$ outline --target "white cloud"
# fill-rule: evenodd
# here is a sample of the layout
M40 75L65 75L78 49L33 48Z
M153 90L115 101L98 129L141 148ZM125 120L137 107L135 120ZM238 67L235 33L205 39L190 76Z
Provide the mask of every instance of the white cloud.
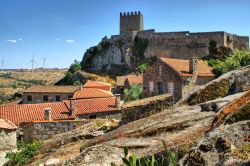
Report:
M55 38L56 41L59 41L61 39Z
M17 39L20 41L23 41L23 39L21 38Z
M9 39L5 41L12 43L17 43L17 40L11 39Z
M75 41L71 39L67 39L66 42L69 43L75 43Z

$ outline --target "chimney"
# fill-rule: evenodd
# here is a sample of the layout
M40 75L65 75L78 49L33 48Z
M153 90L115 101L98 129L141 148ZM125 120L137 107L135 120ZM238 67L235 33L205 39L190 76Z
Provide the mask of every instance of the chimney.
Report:
M52 121L51 108L45 108L44 113L44 120Z
M116 101L115 105L116 103L116 108L119 109L121 108L121 100L120 102L121 98L120 100L120 94L115 94L116 98Z
M83 85L82 87L82 83L81 82L79 89L81 92Z
M70 99L70 110L71 116L75 116L76 110L76 100L72 99Z
M198 58L196 57L191 57L189 60L189 70L191 74L198 74Z

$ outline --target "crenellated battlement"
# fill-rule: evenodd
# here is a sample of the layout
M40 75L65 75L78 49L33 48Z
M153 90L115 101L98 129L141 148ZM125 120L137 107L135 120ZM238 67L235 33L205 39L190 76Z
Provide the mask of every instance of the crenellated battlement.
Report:
M133 12L120 12L120 34L124 34L132 37L133 38L136 34L138 32L143 30L143 16L141 12L140 11L137 11Z
M140 11L137 11L133 12L120 12L120 16L138 16L142 15Z

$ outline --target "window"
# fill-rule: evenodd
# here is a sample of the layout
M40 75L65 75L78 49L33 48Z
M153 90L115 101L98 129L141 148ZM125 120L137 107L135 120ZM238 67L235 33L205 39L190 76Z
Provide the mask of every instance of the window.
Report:
M168 93L169 93L173 94L174 92L174 83L170 82L168 84Z
M70 99L74 96L70 95L69 94L68 99Z
M32 102L33 100L32 95L27 95L27 100L28 102Z
M149 94L151 95L153 93L154 89L154 82L153 81L149 81Z
M46 95L43 96L43 101L46 101L44 102L48 101L48 96Z
M96 119L96 115L94 114L90 115L89 114L89 119Z
M56 95L56 101L61 101L60 96L58 95Z
M158 66L158 73L157 71L158 76L162 76L162 66Z

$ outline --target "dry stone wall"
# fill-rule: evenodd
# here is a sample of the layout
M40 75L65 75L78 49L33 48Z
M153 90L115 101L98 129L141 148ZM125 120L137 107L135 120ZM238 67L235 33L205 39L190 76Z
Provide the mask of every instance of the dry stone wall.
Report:
M10 130L4 129L0 129L0 151L2 151L14 149L16 148L16 130Z
M23 129L24 141L29 142L36 139L39 140L46 140L50 138L56 134L58 134L60 133L74 130L77 127L83 125L90 122L92 120L69 120L67 121L51 121L35 122L23 127Z

